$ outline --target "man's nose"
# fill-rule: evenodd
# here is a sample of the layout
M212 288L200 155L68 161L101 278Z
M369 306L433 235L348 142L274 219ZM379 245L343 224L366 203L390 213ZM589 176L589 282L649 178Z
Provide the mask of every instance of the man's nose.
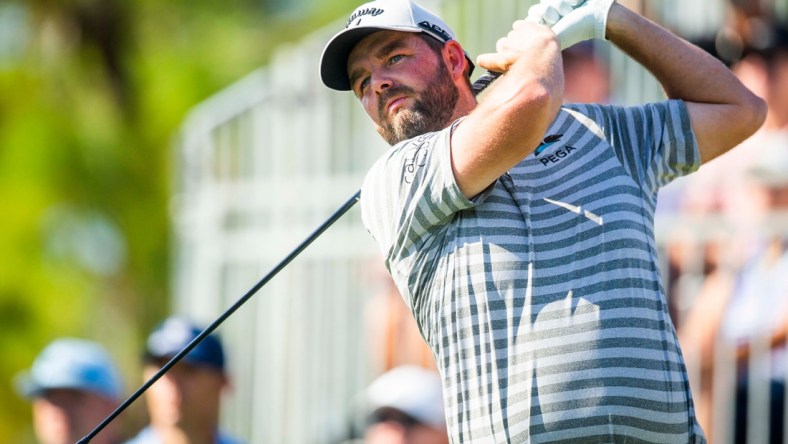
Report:
M371 80L371 84L373 91L377 93L381 93L387 89L391 88L393 85L393 81L389 76L384 73L377 73L372 76Z

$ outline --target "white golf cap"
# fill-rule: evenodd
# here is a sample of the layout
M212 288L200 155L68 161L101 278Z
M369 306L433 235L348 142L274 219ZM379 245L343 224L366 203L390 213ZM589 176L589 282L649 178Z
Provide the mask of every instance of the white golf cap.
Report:
M347 69L347 63L349 55L358 42L368 35L381 30L390 30L415 33L422 32L427 34L444 43L450 40L456 40L456 36L446 23L436 15L424 8L408 0L377 0L359 6L350 16L344 29L332 37L323 50L320 63L320 73L323 83L330 88L342 91L351 90ZM474 66L466 52L466 56L472 71Z
M424 424L441 429L446 427L442 383L440 377L436 372L412 365L405 365L393 369L376 378L366 390L365 396L368 411L372 414L383 409L394 409L406 414Z

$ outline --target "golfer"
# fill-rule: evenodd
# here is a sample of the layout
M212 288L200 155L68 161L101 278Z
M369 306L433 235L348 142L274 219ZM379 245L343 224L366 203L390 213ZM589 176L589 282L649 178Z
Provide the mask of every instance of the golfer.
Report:
M686 369L664 298L654 236L653 215L659 188L725 152L753 133L763 122L766 107L721 64L703 51L611 0L544 0L497 43L495 52L477 57L478 67L503 74L477 103L468 78L474 66L446 22L425 9L407 0L381 0L361 5L325 47L321 62L321 79L329 88L353 91L383 138L393 146L372 167L361 190L362 218L381 250L391 274L433 353L442 376L449 433L454 443L611 442L699 443L707 441L695 417ZM640 106L564 105L560 50L591 38L607 39L654 74L669 100Z

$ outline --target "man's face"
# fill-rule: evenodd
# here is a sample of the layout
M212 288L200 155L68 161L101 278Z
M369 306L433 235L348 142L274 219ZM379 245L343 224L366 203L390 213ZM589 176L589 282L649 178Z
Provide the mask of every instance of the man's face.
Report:
M367 444L449 444L448 435L445 428L439 429L419 422L395 409L387 409L381 414L376 416L374 421L366 430L364 436L364 442Z
M443 129L450 123L459 97L459 92L442 58L416 33L389 31L380 31L366 37L355 46L348 59L348 71L352 89L375 124L379 134L391 145L422 134Z
M146 394L149 414L151 423L154 427L192 429L196 427L202 428L207 424L214 424L217 420L219 412L221 393L226 384L226 378L222 372L210 366L194 365L184 362L179 362L155 383L150 387ZM144 365L144 376L146 380L152 377L168 360L164 360Z
M45 444L72 444L78 441L89 433L117 407L116 403L100 395L88 391L71 389L50 389L32 400L34 430L40 443ZM111 431L105 429L94 438L93 442L98 443L110 442Z

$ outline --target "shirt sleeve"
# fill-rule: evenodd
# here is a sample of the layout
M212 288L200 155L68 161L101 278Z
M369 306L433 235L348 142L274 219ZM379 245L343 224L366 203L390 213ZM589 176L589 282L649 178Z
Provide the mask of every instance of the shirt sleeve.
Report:
M633 178L652 193L656 193L660 188L677 178L695 171L700 167L700 155L697 142L691 126L686 104L679 99L632 107L592 105L577 108L582 112L586 113L599 124L613 149L624 167Z
M364 225L376 240L386 260L386 267L394 274L391 263L410 257L428 243L435 241L437 233L444 229L455 213L473 207L480 199L469 200L462 194L453 175L451 164L450 139L453 126L439 132L426 134L394 146L375 163L367 174L362 187L361 200L361 214Z

